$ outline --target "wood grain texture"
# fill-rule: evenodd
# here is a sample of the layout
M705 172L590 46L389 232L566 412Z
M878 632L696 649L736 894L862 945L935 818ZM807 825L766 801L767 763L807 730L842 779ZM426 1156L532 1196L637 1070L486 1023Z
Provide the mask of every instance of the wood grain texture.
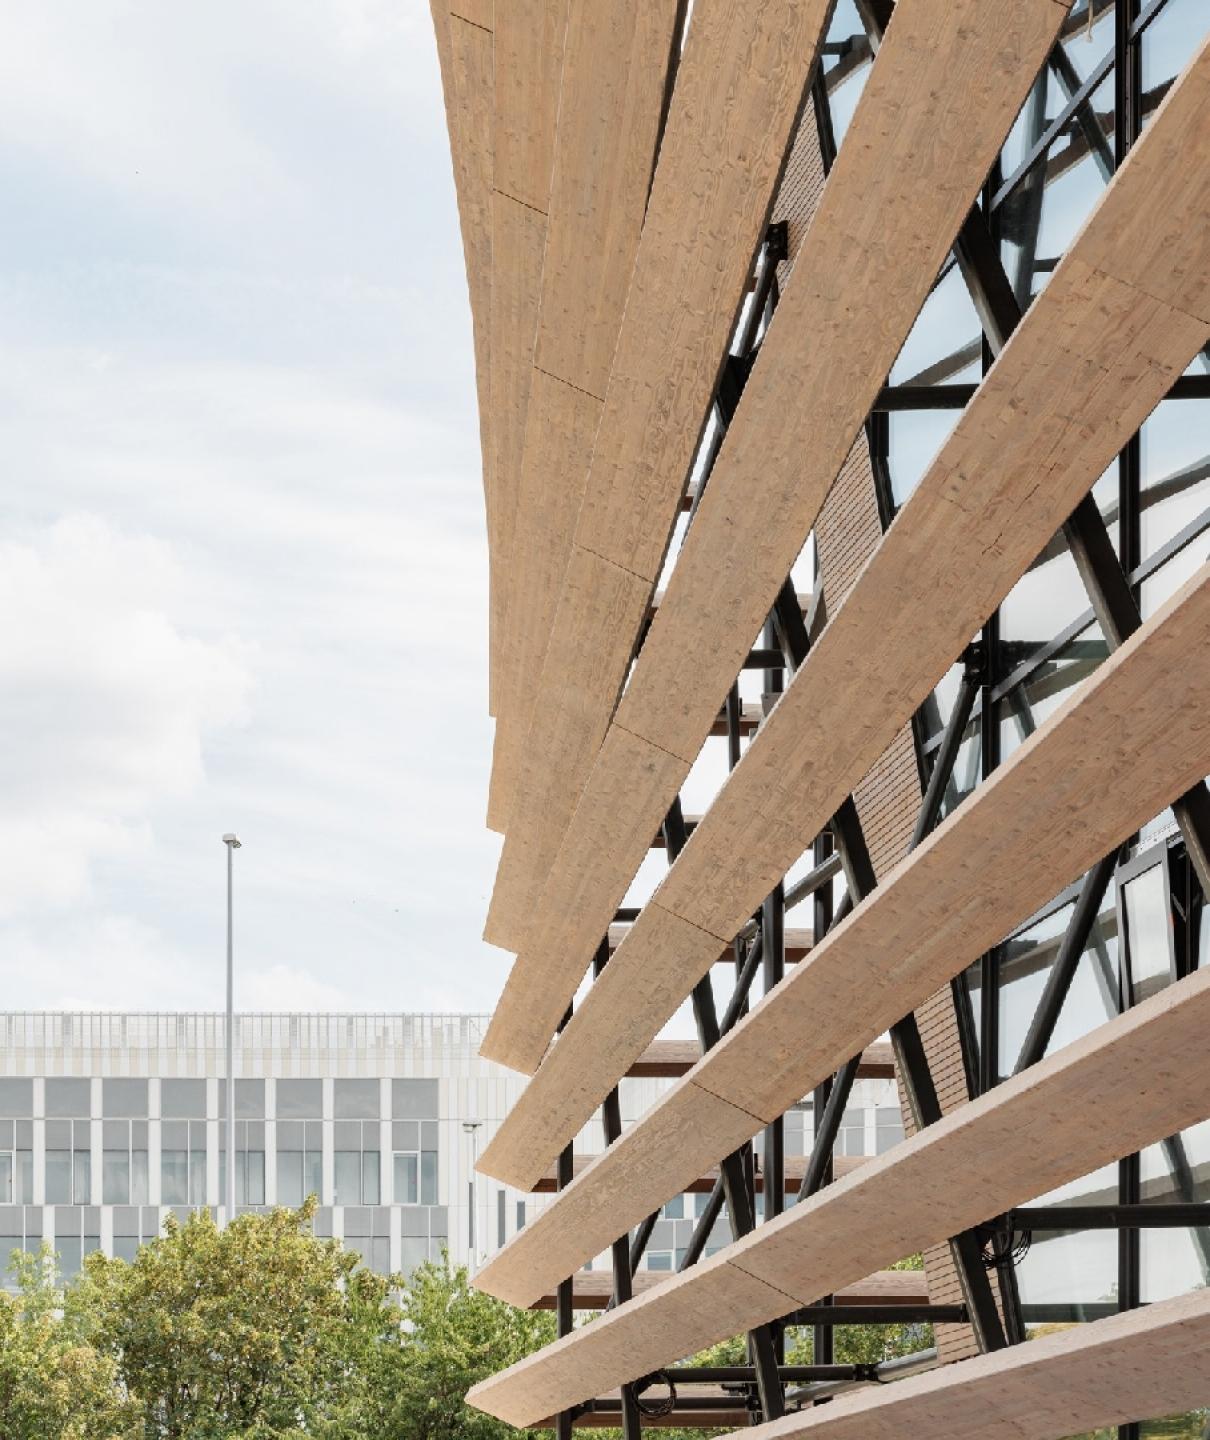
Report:
M493 760L489 818L492 828L505 831L518 784L522 752L529 727L533 694L550 634L601 410L601 401L535 366L532 370L513 531L517 539L511 550L509 596L500 661L504 697Z
M1200 972L1170 987L948 1116L704 1262L472 1389L468 1402L517 1426L536 1420L838 1290L872 1268L911 1254L1204 1119L1210 1112L1210 1068L1188 1064L1210 1019L1210 972Z
M533 375L532 358L539 303L546 225L546 215L496 190L492 205L493 226L491 332L495 339L491 352L491 382L495 532L491 596L491 630L497 649L497 746L508 746L503 730L514 720L505 705L508 697L505 661L512 610L516 559L513 544L529 402ZM488 826L501 832L507 822L511 797L510 776L494 764L488 802Z
M560 907L540 906L543 922L517 960L494 1013L481 1053L514 1069L533 1072L549 1044L553 1032L547 995L568 996L574 992L588 966L579 943L584 910L595 914L602 910L601 877L611 875L620 861L636 851L646 852L668 809L667 793L677 794L690 767L679 759L615 726L609 728L598 763L626 793L625 802L606 810L581 802L567 833L583 845L566 844L547 884L561 895ZM720 954L720 945L711 937L713 958ZM616 900L609 908L610 918L616 908Z
M993 26L976 20L983 0L916 0L897 10L761 351L621 703L616 724L692 764L781 584L794 562L1029 86L1054 40L1063 11L1050 0L1016 4ZM531 945L546 948L550 918L576 916L577 929L560 931L563 982L534 997L546 1035L521 1056L532 1070L585 969L598 935L638 869L644 850L636 845L599 870L598 905L573 909L555 884L548 883L519 955L526 962ZM635 800L625 780L599 767L589 775L575 823L551 872L568 874L574 856L582 856L587 821ZM598 465L609 424L608 407L598 439L587 508L597 503ZM665 811L676 792L663 794Z
M713 1143L703 1117L744 1115L753 1134L1006 934L1017 923L1210 769L1210 715L1202 703L1210 652L1210 564L1147 625L1107 660L1087 684L883 882L881 886L716 1047L492 1262L546 1289L719 1160L737 1143L730 1127ZM558 1091L531 1083L491 1144L489 1157L533 1155L527 1139L540 1127L552 1131L547 1161L586 1118L593 1089L582 1073L586 1093L553 1106ZM584 1073L595 1063L581 1036L568 1027L541 1066L560 1078L573 1059ZM652 1152L646 1129L666 1134L668 1115L680 1123L679 1144ZM593 990L610 980L625 988L622 946ZM1012 876L1013 884L986 886L988 873ZM660 982L653 959L643 983L653 990ZM1041 827L1050 837L1046 848L1036 846Z
M497 191L544 214L548 211L569 0L509 0L501 4L493 20L496 54L494 186Z
M735 0L697 0L664 133L576 535L575 549L599 555L654 586L705 420L829 11L829 0L769 0L757 7ZM567 669L554 666L548 653L534 704L534 717L489 914L487 939L519 950L527 922L622 689L639 625L622 635L597 635ZM596 674L607 659L612 667L608 709L582 677ZM561 738L557 756L547 750L552 728Z
M569 6L530 402L514 526L521 539L515 549L510 584L511 603L501 661L506 724L493 769L493 822L508 816L550 630L580 506L646 208L678 14L677 0L620 0L607 6L576 0Z
M832 1303L844 1306L924 1305L929 1303L922 1271L882 1270L847 1287L832 1297ZM573 1279L573 1307L579 1309L604 1310L613 1293L612 1272L600 1270L578 1273ZM641 1293L663 1282L668 1276L663 1272L640 1270L633 1278L635 1293ZM553 1293L540 1298L531 1309L555 1309L555 1297Z
M1097 245L1123 221L1123 194L1111 184L1086 229L1029 311L954 430L650 903L727 942L879 758L979 627L1210 336L1205 323L1083 262L1083 245ZM564 1037L592 1036L580 1049L582 1074L597 1072L598 1102L616 1078L596 1070L593 1049L611 1049L613 1029L640 1047L655 1035L700 975L695 963L685 963L681 982L651 968L637 928L614 960L610 1004L591 991ZM1167 184L1166 122L1184 114L1178 95L1187 86L1204 96L1210 50L1207 44L1156 115L1134 153L1130 206L1140 203L1138 181L1150 165L1161 188ZM1160 212L1153 222L1166 233L1165 274L1203 275L1210 267L1210 228L1183 229ZM646 998L645 1035L632 1014L620 1012L631 975L642 976L635 994ZM1210 198L1210 165L1188 167L1188 184ZM541 1070L522 1101L540 1113ZM564 1114L573 1134L592 1107L576 1121ZM669 1008L653 1008L657 993Z
M604 400L650 191L678 9L677 0L615 0L609 6L574 0L569 11L564 56L561 104L549 208L549 234L534 365Z
M969 1440L975 1415L979 1440L1055 1440L1077 1433L1110 1433L1116 1425L1183 1412L1204 1406L1210 1386L1210 1291L1202 1290L1083 1325L883 1387L874 1387L834 1399L829 1405L739 1431L745 1440L900 1440L907 1435L927 1435L932 1440Z
M805 1168L806 1158L801 1156L787 1156L785 1163L785 1191L797 1191ZM685 1187L685 1193L708 1193L717 1179L718 1170L714 1167ZM835 1156L834 1161L836 1175L843 1176L868 1160L866 1156ZM551 1170L546 1173L533 1188L530 1193L555 1193L558 1189L555 1172ZM573 1159L573 1178L590 1167L597 1157L588 1155L575 1155ZM764 1173L758 1168L755 1175L755 1182L758 1192L764 1189Z
M646 1015L648 1005L665 1014L671 998L666 979L657 978L672 974L674 987L685 972L705 975L719 956L718 939L655 907L646 907L629 937L594 984L591 994L598 994L630 1023L611 1024L587 1045L581 1040L569 1046L559 1041L551 1048L534 1079L479 1158L478 1169L520 1189L528 1189L581 1127L579 1120L568 1131L569 1117L575 1115L587 1120L605 1092L599 1089L602 1073L614 1066L613 1077L620 1076L642 1053L653 1036L647 1032L636 1046L635 1037L648 1030ZM645 952L657 958L652 963L653 988L617 965L620 958L636 939ZM720 1133L744 1132L738 1138L746 1140L753 1130L749 1116L736 1114L728 1124L722 1114L714 1120ZM491 1026L480 1050L485 1057L495 1059ZM674 1134L676 1153L688 1139ZM617 976L626 975L624 988L619 989Z
M562 833L570 820L576 796L565 791L545 791L544 778L577 766L586 747L595 754L602 742L629 660L633 637L649 608L650 588L646 581L598 556L573 546L567 565L546 655L541 703L535 705L520 780L483 937L490 943L510 949L525 915L522 892L508 882L508 874L521 881L526 875L543 877L549 864L549 834L540 827L517 824L517 817L532 808L537 791L548 795L550 824ZM555 811L560 803L567 813Z
M494 451L491 426L490 332L491 314L491 221L493 180L494 40L490 28L468 23L448 9L446 0L430 0L442 79L472 319L479 424L489 556L489 582L493 596L501 582L497 552L497 508L493 481ZM502 637L495 632L495 604L489 607L489 713L495 714L495 692L500 670L498 648Z

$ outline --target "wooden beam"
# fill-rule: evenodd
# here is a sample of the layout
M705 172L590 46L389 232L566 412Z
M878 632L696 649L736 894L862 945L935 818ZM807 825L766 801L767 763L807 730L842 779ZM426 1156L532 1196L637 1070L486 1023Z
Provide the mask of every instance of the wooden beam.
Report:
M1210 716L1203 702L1210 648L1210 568L1208 564L1173 601L1105 662L1084 688L991 776L760 1004L489 1265L486 1274L532 1275L534 1285L553 1284L772 1120L902 1015L912 1010L1063 886L1210 770ZM587 1056L583 1031L576 1051L559 1042L481 1158L481 1168L520 1187L542 1173L553 1151L580 1127L585 1105L600 1084L600 1067L626 1063L614 1036L591 1037L598 1053ZM649 952L657 969L640 985L620 967L622 949L594 986L608 1000L611 976L623 976L624 998L613 992L614 1005L661 1004L672 983L658 972L660 951Z
M511 807L537 683L579 510L647 203L680 12L677 0L620 0L605 7L588 0L575 0L569 5L530 395L517 495L515 533L524 540L513 549L511 587L502 658L504 699L500 709L501 735L495 754L490 822L502 829Z
M643 622L769 214L770 206L831 10L830 0L696 0L677 76L581 509L558 602L485 933L491 943L516 950L536 896L621 689L635 638ZM585 568L606 565L635 583L634 602L611 629L589 631L583 618ZM583 645L571 654L562 642L563 632L582 634Z
M1210 1016L1210 971L1201 971L1172 985L1030 1069L1005 1082L691 1269L472 1389L468 1403L521 1427L829 1294L869 1271L946 1239L1001 1212L1203 1120L1210 1112L1210 1068L1195 1062ZM476 1278L476 1285L519 1303L530 1303L547 1287L500 1264L511 1246Z
M930 1303L923 1270L882 1270L846 1287L832 1297L831 1303L840 1306L922 1306ZM604 1310L613 1293L612 1273L608 1269L577 1273L573 1278L573 1306L578 1309ZM634 1294L639 1295L666 1281L668 1273L641 1269L634 1275ZM531 1309L555 1309L554 1292L541 1297Z
M1155 297L1176 276L1185 276L1191 308L1210 316L1205 277L1210 268L1210 165L1190 165L1188 156L1210 153L1210 42L1172 90L1044 292L1034 303L952 434L621 947L495 1138L483 1160L538 1174L677 1007L708 964L719 940L734 935L869 770L983 622L1210 335L1210 323ZM1169 244L1150 279L1112 242L1118 226L1140 206L1151 211ZM592 901L591 889L637 822L626 813L615 818L605 843L581 838L579 894ZM1152 188L1167 197L1177 160L1199 200L1185 198L1157 211ZM677 762L662 749L642 801L655 807L665 798L658 782ZM644 756L643 742L621 730L629 754ZM533 1034L509 1007L511 1032ZM1159 795L1143 820L1181 792ZM551 951L545 974L554 974L563 952ZM1086 252L1122 276L1086 264ZM1132 828L1124 825L1099 854Z
M493 156L494 39L490 22L485 25L483 15L491 16L491 0L479 0L478 6L462 6L466 10L475 9L477 18L457 13L446 0L429 0L441 72L472 320L489 564L498 568L498 510L493 480L494 445L491 427L491 378L490 355ZM489 644L489 712L495 715L496 655L500 638L492 637ZM497 572L491 582L494 593L500 579ZM493 607L489 607L489 624L493 624Z
M492 694L497 721L487 815L489 828L502 830L508 811L499 787L509 735L506 650L515 581L514 535L532 377L569 0L509 0L494 16L494 114L493 118L491 430L495 525L490 612Z
M807 1159L801 1156L786 1156L784 1189L788 1193L797 1190L801 1182ZM683 1193L710 1193L719 1174L715 1166L683 1186ZM842 1177L868 1161L866 1156L835 1156L834 1160L835 1174ZM551 1170L545 1173L532 1188L531 1193L553 1194L558 1190L555 1172ZM574 1155L573 1160L573 1178L587 1171L598 1157L591 1155ZM754 1179L759 1192L764 1190L764 1172L758 1169Z
M695 1041L655 1040L626 1072L629 1078L653 1077L666 1078L678 1078L687 1073L700 1058L700 1049ZM857 1074L859 1079L896 1079L892 1048L888 1042L880 1041L866 1047L862 1054Z
M1053 43L1065 9L1051 0L1026 0L990 24L983 0L911 0L898 6L754 369L604 745L577 770L575 818L549 851L553 866L527 894L525 941L484 1048L490 1058L532 1073L589 963L601 915L612 913L644 857L632 847L612 846L607 863L582 864L607 813L624 804L628 813L618 826L666 812L679 782L670 766L663 787L635 787L607 764L613 732L624 732L630 749L661 751L691 766L863 423L1026 92ZM858 301L877 292L876 306Z
M1055 1440L1077 1433L1112 1434L1114 1426L1203 1408L1210 1393L1210 1291L1202 1290L1068 1329L888 1385L865 1388L834 1399L825 1407L808 1408L784 1420L742 1430L748 1440L901 1440L904 1435L927 1435L932 1440L967 1440L974 1432L983 1440Z

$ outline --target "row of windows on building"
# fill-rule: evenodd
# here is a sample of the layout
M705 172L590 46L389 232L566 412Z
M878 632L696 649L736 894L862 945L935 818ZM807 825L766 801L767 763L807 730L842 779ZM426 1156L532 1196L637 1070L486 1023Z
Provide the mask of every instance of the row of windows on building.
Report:
M147 1080L105 1079L100 1082L100 1115L93 1114L93 1081L49 1076L42 1083L40 1112L35 1119L33 1080L0 1078L0 1204L205 1205L226 1192L226 1122L207 1116L207 1094L213 1095L220 1114L225 1097L221 1082L208 1090L205 1080L160 1080L156 1118L147 1117L151 1099ZM391 1112L400 1119L384 1119L380 1081L335 1080L326 1117L320 1080L277 1080L269 1097L275 1119L241 1118L236 1121L236 1200L239 1205L298 1204L311 1192L337 1205L438 1204L437 1081L427 1079L390 1081ZM266 1081L236 1081L236 1114L266 1115ZM41 1177L34 1174L37 1150L45 1154Z
M13 1252L36 1253L45 1242L56 1253L61 1274L69 1280L79 1272L83 1257L96 1249L126 1261L133 1260L140 1246L161 1234L165 1215L173 1213L183 1222L191 1212L191 1207L118 1205L108 1208L93 1205L43 1206L0 1205L0 1270L4 1284L13 1284ZM407 1273L426 1260L437 1260L449 1243L447 1210L444 1206L424 1207L349 1206L318 1208L313 1221L313 1231L319 1238L337 1238L378 1273Z

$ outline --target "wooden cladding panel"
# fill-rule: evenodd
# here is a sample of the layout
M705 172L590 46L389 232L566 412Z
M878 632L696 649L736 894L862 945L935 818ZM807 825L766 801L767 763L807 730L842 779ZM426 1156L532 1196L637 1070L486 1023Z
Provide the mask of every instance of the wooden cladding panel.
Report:
M1188 1064L1210 1020L1210 972L1197 972L994 1089L692 1268L470 1390L468 1402L515 1425L524 1425L829 1294L876 1266L927 1247L1205 1118L1210 1111L1210 1070ZM475 1282L493 1291L490 1265Z

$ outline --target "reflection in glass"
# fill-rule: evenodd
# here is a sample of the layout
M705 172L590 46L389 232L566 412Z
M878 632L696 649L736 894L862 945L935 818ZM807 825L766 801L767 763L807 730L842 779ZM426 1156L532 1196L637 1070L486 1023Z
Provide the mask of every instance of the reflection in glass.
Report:
M999 1074L1008 1075L1014 1071L1075 906L1071 902L1009 939L1003 947L999 968ZM1047 1055L1078 1038L1117 1013L1117 923L1111 890L1082 954L1046 1050Z
M1070 695L1076 686L1089 676L1107 655L1108 649L1095 622L1036 668L999 702L1001 760L1007 759Z
M1172 918L1168 901L1165 865L1162 858L1156 864L1122 885L1122 894L1132 1003L1139 1003L1172 981Z

